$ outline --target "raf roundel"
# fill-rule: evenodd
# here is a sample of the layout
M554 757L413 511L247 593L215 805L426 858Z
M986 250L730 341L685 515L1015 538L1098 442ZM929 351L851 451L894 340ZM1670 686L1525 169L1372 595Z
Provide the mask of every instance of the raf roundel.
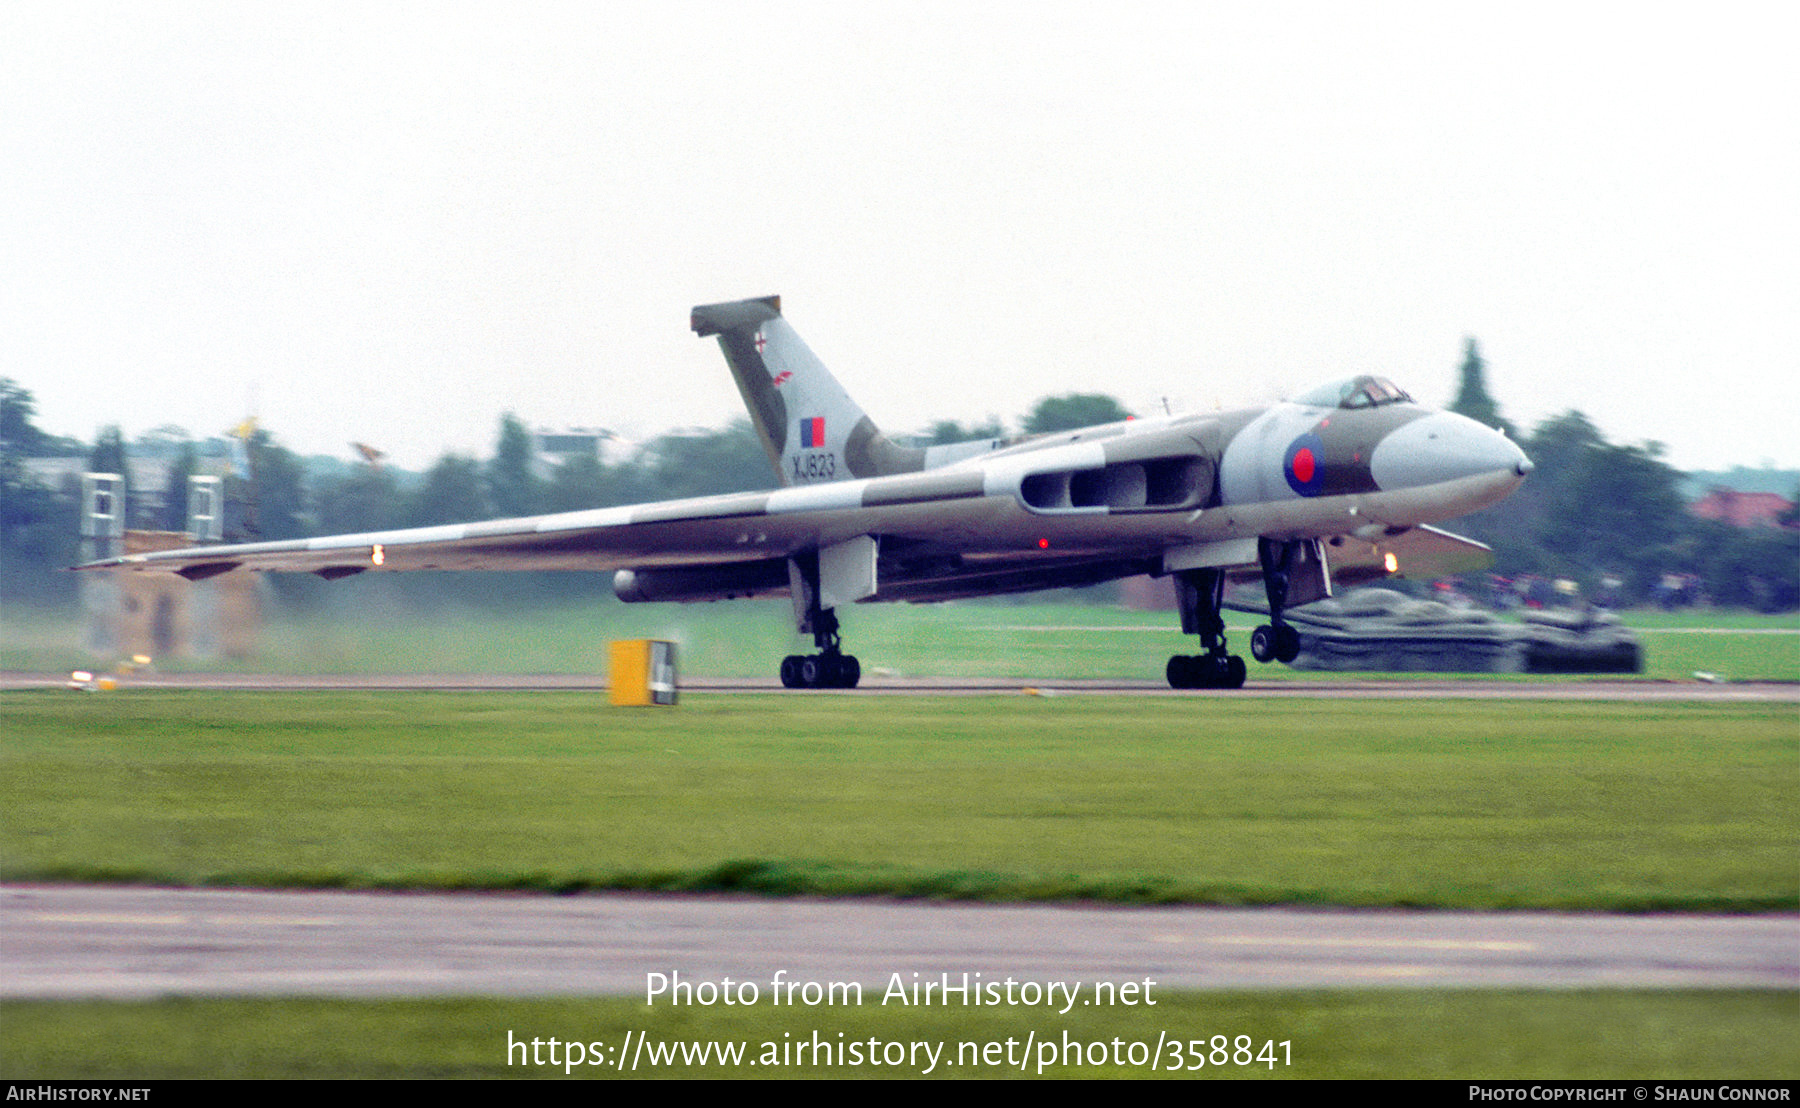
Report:
M1317 495L1323 490L1324 478L1324 444L1316 434L1308 432L1295 439L1285 451L1283 472L1288 484L1297 495L1308 497Z

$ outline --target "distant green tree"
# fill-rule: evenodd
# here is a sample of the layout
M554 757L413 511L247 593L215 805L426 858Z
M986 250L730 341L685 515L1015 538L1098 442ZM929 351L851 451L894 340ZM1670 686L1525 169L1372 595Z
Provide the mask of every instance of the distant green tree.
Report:
M495 455L486 468L488 502L499 517L508 518L536 514L541 511L543 494L542 483L532 470L533 442L530 432L514 413L508 412L502 416L499 437Z
M35 400L30 391L9 378L0 378L0 602L69 603L76 599L75 575L61 572L79 557L79 501L77 485L54 489L38 479L25 465L24 458L79 453L79 443L42 432L35 424Z
M428 470L422 483L410 496L409 522L417 527L491 518L492 512L484 494L481 465L474 458L447 452Z
M21 459L8 451L0 451L0 602L68 603L76 599L76 575L59 571L79 560L79 499L74 490L54 490L39 482L25 467Z
M1682 475L1666 464L1659 445L1624 446L1609 442L1585 413L1570 411L1543 421L1522 445L1536 469L1512 496L1451 526L1495 547L1495 572L1507 577L1525 573L1574 578L1592 589L1604 575L1621 575L1626 582L1620 593L1628 603L1648 600L1664 572L1698 572L1701 559L1694 538L1694 524L1680 493Z
M1750 608L1766 612L1786 611L1800 605L1800 530L1783 526L1738 528L1722 521L1694 519L1689 555L1680 568L1699 575L1706 595L1717 605Z
M1677 539L1691 524L1678 490L1681 475L1662 461L1658 447L1606 444L1585 453L1560 489L1560 495L1539 533L1544 548L1587 577L1606 570L1624 570L1629 592L1648 593L1662 573L1682 565Z
M1479 351L1477 340L1468 336L1465 340L1465 353L1459 372L1459 390L1450 410L1463 415L1501 431L1509 437L1515 437L1515 430L1512 424L1500 415L1498 406L1489 393L1485 379L1486 364Z
M300 458L278 442L270 432L260 428L251 433L245 452L249 473L235 473L227 479L226 490L228 505L227 533L231 536L274 540L300 537L313 531L316 520L309 510L306 468Z
M16 457L41 456L50 437L35 425L35 398L31 392L10 378L0 377L0 452Z
M321 530L326 533L359 532L400 528L405 524L405 509L394 477L386 470L373 465L359 465L338 479L323 482L313 493L314 512Z
M128 467L122 429L116 424L102 428L97 435L94 446L89 453L89 471L114 473L127 476Z
M1025 433L1034 434L1072 430L1130 419L1130 413L1112 396L1101 394L1069 394L1061 396L1042 398L1023 422Z
M748 420L740 418L724 429L704 433L664 435L653 442L639 459L649 463L649 484L642 499L675 498L767 489L777 485L768 458Z
M1572 410L1546 419L1534 431L1526 447L1537 467L1550 470L1545 480L1555 481L1572 469L1583 455L1606 445L1605 438L1588 416L1578 410Z
M198 459L195 447L191 440L185 440L180 443L177 454L169 469L164 488L162 518L156 522L161 529L171 531L181 531L187 528L187 514L190 479L198 472Z
M997 439L1004 436L1004 431L998 419L991 418L985 423L965 426L954 420L943 420L933 423L927 434L930 445L944 445L972 441Z
M578 454L568 458L556 469L545 491L545 510L552 512L573 511L605 506L604 499L607 492L608 470L594 454Z
M1496 548L1496 572L1508 575L1524 572L1570 577L1593 586L1604 574L1624 575L1626 600L1647 599L1663 572L1694 570L1687 538L1693 526L1679 491L1682 475L1664 462L1659 445L1624 446L1609 442L1585 413L1570 411L1543 421L1523 446L1536 469L1512 497L1458 525Z

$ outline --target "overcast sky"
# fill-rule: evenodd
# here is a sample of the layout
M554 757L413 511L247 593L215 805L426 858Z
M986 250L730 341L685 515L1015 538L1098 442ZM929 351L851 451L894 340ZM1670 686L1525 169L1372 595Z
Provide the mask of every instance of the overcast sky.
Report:
M1681 468L1800 463L1800 83L1792 58L1797 18L1782 4L1166 3L343 3L11 3L0 9L0 371L35 392L45 429L88 438L104 423L218 434L252 411L291 449L348 456L354 439L421 469L446 449L489 455L502 410L535 424L607 426L632 435L727 422L742 410L716 345L687 331L692 304L781 293L787 317L885 430L915 431L940 418L1014 420L1044 394L1103 390L1141 411L1264 402L1345 372L1386 372L1427 403L1448 403L1466 335L1479 339L1494 396L1517 424L1577 407L1616 442L1662 441Z

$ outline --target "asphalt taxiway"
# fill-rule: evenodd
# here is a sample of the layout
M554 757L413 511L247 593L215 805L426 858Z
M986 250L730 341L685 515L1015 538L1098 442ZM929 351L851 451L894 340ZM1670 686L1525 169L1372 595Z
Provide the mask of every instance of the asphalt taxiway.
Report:
M167 995L644 995L655 973L670 981L754 983L766 1002L775 983L857 983L878 993L895 982L1154 982L1150 989L1417 987L1795 988L1800 985L1800 915L1715 916L1014 905L617 894L567 896L0 885L0 998L139 998Z

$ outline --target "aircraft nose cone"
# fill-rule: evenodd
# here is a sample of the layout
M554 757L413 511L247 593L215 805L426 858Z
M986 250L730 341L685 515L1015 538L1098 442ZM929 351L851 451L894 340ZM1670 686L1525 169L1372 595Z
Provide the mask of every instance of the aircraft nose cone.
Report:
M1516 444L1492 428L1454 413L1436 412L1397 428L1380 441L1371 458L1371 474L1378 486L1384 490L1417 487L1475 476L1507 472L1521 479L1533 466Z

